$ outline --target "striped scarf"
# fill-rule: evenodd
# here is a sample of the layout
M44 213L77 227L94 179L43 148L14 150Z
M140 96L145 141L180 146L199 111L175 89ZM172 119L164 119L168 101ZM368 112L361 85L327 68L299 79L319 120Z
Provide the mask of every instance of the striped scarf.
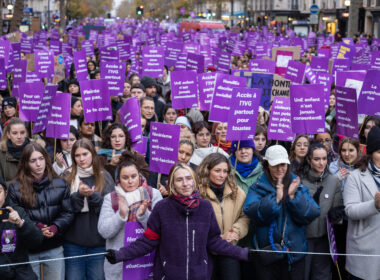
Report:
M184 196L180 194L173 194L173 198L178 202L186 207L186 208L191 209L195 208L199 206L200 193L199 190L195 190L192 195L188 196Z

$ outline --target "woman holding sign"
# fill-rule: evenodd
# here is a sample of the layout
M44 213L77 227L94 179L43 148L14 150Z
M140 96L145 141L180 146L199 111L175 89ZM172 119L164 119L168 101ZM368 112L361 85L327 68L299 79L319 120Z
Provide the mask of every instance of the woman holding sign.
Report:
M267 148L263 164L263 173L255 184L251 186L248 192L244 207L244 211L252 220L256 227L253 242L254 247L258 249L273 250L273 254L263 253L258 253L255 264L256 275L257 279L275 280L284 279L296 280L304 278L305 259L303 254L285 254L281 252L290 251L307 251L307 243L305 231L305 227L321 214L318 206L310 196L307 188L300 184L300 179L291 173L287 152L283 146L275 145Z
M214 123L212 127L213 142L212 144L218 148L218 151L220 149L224 150L227 154L229 154L231 145L232 142L226 140L227 128L227 123Z
M108 172L103 169L94 147L90 140L84 138L75 142L71 152L73 160L72 166L68 171L66 180L70 187L71 194L70 199L75 217L73 222L65 234L64 253L66 257L104 252L105 248L105 241L98 232L97 228L99 216L103 201L104 196L114 190L114 181ZM67 279L73 280L78 279L104 279L104 273L103 269L104 257L102 255L85 258L73 259L65 260Z
M310 194L321 209L321 214L307 227L308 247L309 252L329 253L329 242L327 234L327 226L326 215L328 214L331 222L338 223L343 218L344 208L342 208L342 200L341 185L337 177L331 174L328 169L328 152L323 144L315 143L310 146L303 165L300 169L303 171L302 178L302 182L309 190ZM331 272L331 257L328 255L307 255L306 258L305 280L328 279Z
M231 243L235 244L246 235L248 231L249 219L243 212L243 207L246 195L242 189L236 184L232 167L229 161L224 155L217 153L212 153L205 158L202 163L198 166L197 171L199 178L199 189L202 198L207 200L211 203L221 231L221 238ZM213 279L224 280L231 279L240 279L240 261L222 256L214 256L214 263Z
M380 236L379 232L380 224L380 133L380 127L374 126L368 134L367 141L367 156L362 159L360 168L353 171L347 180L344 190L344 199L345 211L348 217L347 246L347 254L355 254L380 255ZM379 257L353 256L346 256L346 269L353 275L353 279L378 280L380 275Z
M99 218L98 229L102 237L106 239L106 249L117 249L125 245L125 241L128 237L133 238L138 237L133 230L140 229L144 232L147 226L147 222L150 215L151 211L162 197L159 191L147 185L145 178L142 176L135 162L122 162L118 169L118 184L115 188L115 191L105 196ZM126 277L123 278L123 264L113 265L106 261L104 262L105 279L116 280L126 279Z
M242 260L252 259L254 253L245 248L235 246L220 237L221 233L211 204L207 201L200 198L200 194L196 182L196 176L189 165L178 163L171 168L169 175L169 197L158 202L148 219L147 228L143 236L128 246L117 250L108 250L107 259L112 264L137 258L145 255L157 248L154 263L154 279L181 280L201 280L210 279L212 271L209 257L211 252L222 255Z

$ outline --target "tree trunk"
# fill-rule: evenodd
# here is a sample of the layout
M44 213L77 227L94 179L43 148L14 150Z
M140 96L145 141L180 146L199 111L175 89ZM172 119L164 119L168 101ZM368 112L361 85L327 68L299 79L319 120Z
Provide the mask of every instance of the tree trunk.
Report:
M3 15L1 11L0 18L0 36L3 35ZM1 0L0 3L1 6L0 7L3 7L4 1L5 0Z
M65 30L66 22L65 18L66 14L66 7L65 0L60 0L59 8L60 10L60 29L61 27L64 31Z
M248 6L248 0L244 0L244 28L248 27L247 26L248 20L245 18L247 18Z
M218 0L216 4L216 19L221 20L222 10L222 1L220 0Z
M234 24L234 0L230 0L231 8L231 28Z
M14 7L13 17L12 17L10 25L10 29L9 32L14 32L18 30L23 16L23 9L24 1L22 0L16 0Z

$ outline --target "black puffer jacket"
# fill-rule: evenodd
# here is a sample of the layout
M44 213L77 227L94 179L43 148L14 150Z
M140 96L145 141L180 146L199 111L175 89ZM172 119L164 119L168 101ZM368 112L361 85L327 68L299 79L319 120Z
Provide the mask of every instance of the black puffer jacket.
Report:
M0 255L0 265L23 262L28 262L28 249L34 249L40 246L44 238L41 231L29 219L23 208L15 207L14 210L16 210L21 218L26 220L21 228L9 222L0 222L0 233L2 237L6 232L4 231L9 230L14 231L16 235L16 246L13 252L4 252L2 243L0 246L1 250ZM24 279L37 280L37 277L34 273L30 265L11 266L5 267L0 267L0 278L8 280L22 280ZM7 202L2 207L8 206Z
M39 252L58 247L62 245L63 241L62 234L67 229L74 219L74 215L71 208L70 197L70 190L66 182L60 178L54 178L52 185L47 176L39 182L34 182L33 186L37 199L34 207L30 208L21 197L18 180L10 184L8 192L8 196L10 200L10 204L24 208L32 221L36 224L40 222L48 226L56 225L58 229L58 233L52 238L44 238L43 244L40 247L36 252Z

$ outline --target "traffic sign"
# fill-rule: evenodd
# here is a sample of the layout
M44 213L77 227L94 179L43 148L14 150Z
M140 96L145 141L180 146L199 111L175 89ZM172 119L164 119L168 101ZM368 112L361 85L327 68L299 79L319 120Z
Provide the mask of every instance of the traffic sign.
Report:
M316 4L312 4L310 7L310 13L313 14L318 14L320 9L319 10L319 6Z

